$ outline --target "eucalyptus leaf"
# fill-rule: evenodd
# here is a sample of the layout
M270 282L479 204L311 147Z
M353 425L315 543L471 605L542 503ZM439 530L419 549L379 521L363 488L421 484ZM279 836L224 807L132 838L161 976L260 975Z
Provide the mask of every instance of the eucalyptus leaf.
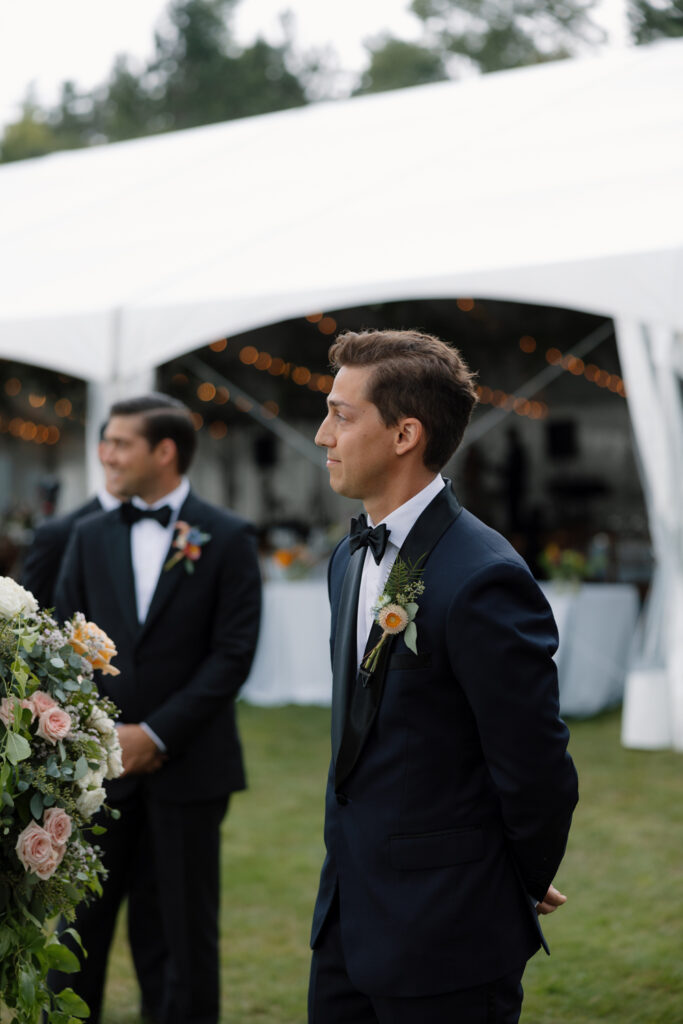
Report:
M415 624L412 620L406 628L404 634L404 641L407 648L417 655L417 629Z
M408 603L404 606L407 613L411 622L415 617L419 609L418 603L410 602L412 603Z
M40 820L43 809L43 794L37 791L33 796L30 802L30 809L33 816L36 820Z
M58 668L64 668L65 664L61 657L57 656L51 658L49 662L53 667Z
M73 777L74 781L77 781L85 776L89 769L88 761L85 756L82 755L78 760L75 765Z
M11 764L16 765L22 760L30 757L31 749L30 745L26 739L17 733L10 732L7 734L6 747L6 755Z

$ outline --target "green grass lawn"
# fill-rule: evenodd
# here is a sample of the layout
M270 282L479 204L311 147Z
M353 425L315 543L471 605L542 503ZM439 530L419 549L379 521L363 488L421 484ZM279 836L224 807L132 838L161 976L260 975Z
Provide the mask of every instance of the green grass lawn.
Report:
M683 1020L683 784L683 758L671 752L648 753L623 750L619 740L619 713L572 724L572 751L580 776L581 794L568 851L556 883L569 897L568 904L544 923L553 956L536 955L525 975L524 1024L590 1024L604 1020L620 1024L681 1024ZM240 704L239 713L251 789L235 796L224 826L222 924L223 1024L304 1024L306 1017L306 992L309 966L308 933L322 855L323 792L329 754L329 710L302 707L262 709ZM138 995L121 921L107 984L105 1024L138 1024Z

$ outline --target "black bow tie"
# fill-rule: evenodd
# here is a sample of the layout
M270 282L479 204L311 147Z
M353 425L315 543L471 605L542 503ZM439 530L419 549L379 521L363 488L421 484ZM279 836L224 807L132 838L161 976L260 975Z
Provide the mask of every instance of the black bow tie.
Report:
M384 523L374 528L368 527L366 513L361 513L356 517L352 517L350 529L350 550L352 554L361 547L369 547L377 564L381 562L390 532Z
M172 510L169 505L165 505L157 509L142 508L129 502L121 505L120 510L123 521L128 524L132 525L141 520L147 518L155 520L164 527L168 527L172 514Z

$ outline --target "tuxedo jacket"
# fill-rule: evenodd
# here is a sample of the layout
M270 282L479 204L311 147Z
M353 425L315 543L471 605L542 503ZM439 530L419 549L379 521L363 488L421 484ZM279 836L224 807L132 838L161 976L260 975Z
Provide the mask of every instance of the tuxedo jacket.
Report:
M138 624L129 528L117 510L88 517L76 524L60 571L56 596L57 614L63 619L80 610L110 636L119 651L113 663L121 671L119 676L96 674L99 689L119 707L121 723L146 722L165 744L169 758L163 767L152 775L124 777L109 784L110 798L121 798L143 779L151 794L159 799L183 802L218 798L245 787L245 781L234 713L234 699L248 675L257 639L261 600L260 579L253 528L233 514L206 503L190 492L177 517L211 535L190 575L182 562L167 570L162 569L145 622Z
M32 593L42 608L50 608L54 606L55 598L55 588L62 559L66 550L71 532L76 522L85 516L103 510L99 498L95 497L68 514L46 520L36 529L33 541L25 557L20 584Z
M424 592L417 600L417 655L408 650L400 633L383 646L381 662L370 678L357 676L356 633L357 596L365 549L350 555L347 538L334 551L329 570L333 662L332 757L326 797L325 840L327 849L313 921L312 944L314 948L337 893L347 972L358 989L374 996L422 996L482 984L522 966L543 942L534 903L543 898L563 856L573 809L578 798L576 773L567 751L568 731L559 716L557 679L553 657L558 637L550 608L524 562L503 538L461 508L448 484L420 516L401 549L400 557L414 561L422 556ZM374 625L365 651L371 650L382 632Z

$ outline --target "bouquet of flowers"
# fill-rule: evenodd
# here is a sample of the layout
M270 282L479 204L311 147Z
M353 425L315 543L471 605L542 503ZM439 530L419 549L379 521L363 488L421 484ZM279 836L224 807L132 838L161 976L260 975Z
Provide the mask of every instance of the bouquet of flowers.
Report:
M60 914L73 921L75 906L100 894L104 870L94 836L105 830L90 823L91 816L102 806L105 796L103 781L122 774L121 750L113 720L118 711L110 701L99 696L93 680L94 671L119 674L110 663L117 650L106 634L79 614L61 627L47 612L40 611L33 596L8 577L0 577L0 1020L16 1024L38 1024L43 1018L52 1024L74 1024L89 1013L87 1005L69 987L54 995L47 990L46 977L50 967L67 972L80 969L77 956L56 936L50 920ZM70 927L67 931L78 942L77 933Z

